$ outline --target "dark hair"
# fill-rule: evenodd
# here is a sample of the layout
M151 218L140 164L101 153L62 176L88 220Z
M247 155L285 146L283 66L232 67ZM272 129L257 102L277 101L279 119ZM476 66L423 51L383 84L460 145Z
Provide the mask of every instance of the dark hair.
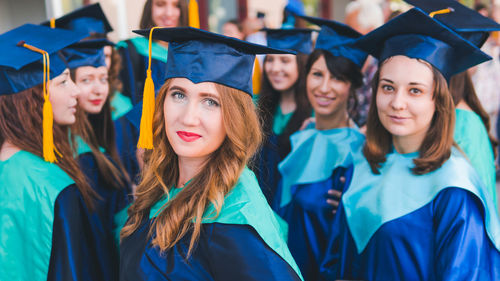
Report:
M42 86L39 85L34 87L12 95L4 95L0 96L0 147L6 141L10 142L22 150L26 151L43 158L43 135L42 131L43 111L43 105L44 101L42 91ZM53 129L53 138L55 147L59 153L56 153L57 160L56 164L73 179L88 208L92 210L93 204L93 200L97 195L89 185L77 162L73 157L68 137L68 127L59 125L54 122Z
M432 69L434 80L433 98L435 102L435 111L430 126L422 143L419 149L419 157L413 160L415 167L412 168L412 172L417 175L425 174L433 171L439 168L451 156L451 148L454 142L453 139L455 120L455 113L453 101L448 89L447 82L441 73L436 69L422 60L418 60L427 65ZM368 113L367 124L366 141L363 151L364 155L369 163L373 173L378 174L382 165L386 160L386 155L392 150L392 137L382 124L378 116L378 110L376 104L376 99L379 82L380 69L390 58L379 64L379 68L376 73L372 81L372 87L373 95Z
M488 10L488 8L485 4L481 3L477 3L474 5L474 9L476 12L480 12L479 11L484 9Z
M496 147L499 144L495 137L492 136L490 132L490 117L482 106L480 101L477 96L474 87L471 77L468 71L463 72L455 75L450 79L449 89L452 95L455 106L463 100L475 113L479 115L488 133L489 139L493 149L495 158L497 154Z
M356 111L358 103L356 92L363 84L363 75L359 66L347 58L339 56L333 56L330 52L320 49L316 49L310 54L305 67L306 78L311 70L313 64L322 56L325 58L328 71L338 80L351 83L350 86L349 93L348 110L349 116L353 116ZM307 86L304 82L304 88L302 91L306 92Z
M145 2L140 22L140 26L139 24L140 29L147 29L151 28L155 26L155 23L153 22L152 15L153 0L148 0ZM180 9L180 12L179 27L188 26L188 7L187 0L179 0L178 4Z
M223 24L229 24L227 23L235 25L240 32L243 32L243 27L241 23L236 19L232 19L227 21Z
M310 104L305 91L305 83L306 77L305 66L307 59L307 55L299 53L296 56L298 70L299 74L296 82L293 87L296 106L296 108L282 134L278 136L278 149L280 156L284 157L290 152L291 148L289 138L289 136L298 130L302 124L304 120L311 116L312 112L312 108ZM261 117L263 131L266 137L271 135L272 131L275 111L279 105L281 93L273 89L265 71L262 74L263 79L257 106Z
M114 124L112 120L110 103L111 93L110 93L103 106L102 110L96 114L87 114L81 107L77 106L76 121L71 127L72 139L76 135L80 136L89 146L96 161L99 171L103 178L107 186L119 189L124 187L130 184L130 179L118 155L116 145ZM76 69L70 69L71 78L75 81ZM100 151L100 147L104 148L109 155L111 159L110 161L106 155ZM111 84L108 86L111 88Z

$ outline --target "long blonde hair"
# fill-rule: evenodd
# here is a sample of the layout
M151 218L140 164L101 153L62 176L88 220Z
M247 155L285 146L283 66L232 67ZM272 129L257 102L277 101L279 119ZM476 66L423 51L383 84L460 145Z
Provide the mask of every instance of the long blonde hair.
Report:
M215 207L218 217L226 195L232 190L245 166L257 150L262 140L262 133L255 107L250 96L243 92L217 83L216 88L220 95L223 122L227 135L221 146L212 153L202 169L178 195L162 208L150 230L150 234L153 238L153 245L159 247L162 252L171 248L185 236L188 232L192 231L191 239L187 256L189 256L200 234L201 224L206 209L211 203ZM121 233L121 238L127 237L137 230L142 220L148 216L150 208L162 198L177 182L179 176L178 159L166 136L163 105L171 80L167 81L160 90L155 107L153 141L155 149L145 153L145 166L141 175L142 179L137 188L135 201L128 210L129 218L128 224L124 227Z

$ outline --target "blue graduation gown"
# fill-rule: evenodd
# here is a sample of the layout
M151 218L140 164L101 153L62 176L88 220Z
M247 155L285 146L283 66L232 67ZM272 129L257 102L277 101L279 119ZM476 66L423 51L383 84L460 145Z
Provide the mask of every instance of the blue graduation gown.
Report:
M351 185L343 197L334 222L331 227L332 235L321 269L322 280L348 279L377 280L500 280L500 264L498 216L477 174L459 152L453 149L451 158L437 170L422 176L411 176L409 169L412 159L416 156L389 154L379 176L367 171L366 160L362 164L356 163L354 176Z
M226 196L221 212L216 219L210 218L203 219L202 230L197 243L190 257L186 259L191 234L186 235L172 248L162 254L157 247L152 246L151 239L148 235L151 226L159 209L170 200L174 199L176 194L183 189L174 189L170 191L170 196L160 201L151 209L149 218L144 218L139 229L121 241L120 248L121 259L120 268L121 280L237 280L241 281L252 280L302 280L300 273L287 248L278 223L261 192L257 184L255 177L251 171L245 168L235 188ZM209 214L214 210L211 206L205 213Z
M120 118L114 121L115 135L116 146L121 161L125 169L133 182L136 180L140 170L136 154L140 130L140 121L142 113L142 101L135 106L126 114Z
M78 150L78 160L82 171L88 180L88 182L100 198L94 199L94 205L92 211L85 213L84 216L88 222L87 228L93 240L92 244L87 247L96 253L96 259L99 261L100 267L95 269L101 271L102 280L118 280L118 271L119 263L118 246L115 240L115 232L116 226L114 221L115 215L126 207L129 202L129 195L131 192L130 186L126 185L118 189L108 186L98 168L96 160L89 147L79 138L77 138ZM103 153L113 162L111 158L104 152Z
M0 230L0 280L118 280L118 263L116 251L110 252L106 244L107 240L106 225L101 223L97 213L89 210L73 180L55 164L46 162L41 158L25 151L19 151L5 161L0 161L0 215L1 219Z
M280 198L273 203L273 207L277 212L288 224L288 243L290 250L300 269L306 281L318 279L321 265L330 237L330 229L335 215L332 212L332 207L326 201L328 197L328 190L333 189L343 192L353 175L352 153L359 153L365 138L356 128L340 128L322 131L315 129L314 124L309 128L291 135L292 151L280 164L279 168L282 175L282 180L275 199ZM288 189L289 196L284 194L284 189ZM344 182L339 181L341 177L345 178Z

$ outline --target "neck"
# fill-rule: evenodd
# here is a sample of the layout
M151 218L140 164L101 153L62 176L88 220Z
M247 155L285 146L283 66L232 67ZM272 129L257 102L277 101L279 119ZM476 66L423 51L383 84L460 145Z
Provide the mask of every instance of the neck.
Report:
M296 107L295 97L293 88L288 90L287 90L280 93L280 103L279 105L283 114L286 114L295 111Z
M461 100L456 106L456 108L461 109L472 111L472 110L468 104L463 100Z
M330 115L317 115L316 118L316 129L321 130L328 130L336 128L349 127L349 117L346 110L339 110Z
M422 143L425 136L425 134L414 136L408 136L402 137L393 135L392 140L393 138L393 144L397 152L401 154L405 154L412 153L418 151Z
M5 161L7 160L13 155L17 152L20 151L20 148L7 141L5 141L2 145L0 149L0 161Z
M160 45L163 46L163 47L168 49L168 42L167 42L160 40L155 41Z
M178 159L179 171L179 176L176 187L181 188L199 172L207 159L205 158L193 158L179 157Z

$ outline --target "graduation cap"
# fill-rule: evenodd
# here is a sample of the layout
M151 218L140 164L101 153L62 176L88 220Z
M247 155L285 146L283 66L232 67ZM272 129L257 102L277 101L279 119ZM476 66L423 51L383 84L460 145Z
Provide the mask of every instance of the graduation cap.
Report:
M151 77L151 44L153 39L169 42L169 49L167 58L165 79L181 77L186 78L195 83L206 82L214 82L240 90L252 96L252 71L256 54L286 54L291 52L251 43L234 38L190 27L162 28L155 28L147 30L139 30L134 32L141 35L149 37L149 62L143 97L143 115L141 121L141 133L139 139L138 147L152 149L152 122L154 107L154 86Z
M53 122L52 107L49 98L49 87L50 77L57 77L67 68L66 63L63 58L59 56L58 51L69 45L79 41L87 35L70 31L58 29L53 29L43 26L30 24L26 24L0 35L0 48L4 55L0 56L0 95L11 95L34 87L43 83L44 106L43 107L43 154L46 161L52 162L56 161L53 139L52 128Z
M296 51L295 52L306 54L310 54L313 48L313 44L311 35L313 30L311 29L300 28L284 29L273 29L265 28L260 30L266 32L267 46L274 48Z
M102 9L99 3L94 4L85 6L79 9L73 11L57 19L53 19L42 23L42 25L58 28L65 29L73 30L74 31L87 33L87 36L97 33L98 34L105 34L113 30Z
M489 60L491 58L474 45L440 22L430 17L424 12L416 7L393 19L387 23L364 36L359 39L356 45L362 49L375 57L381 62L390 57L398 55L406 56L410 58L421 59L429 63L441 72L447 80L453 75L464 71L473 66Z
M113 46L115 44L106 39L93 39L91 40L86 40L78 42L66 48L61 51L67 62L68 68L73 69L84 66L91 66L95 67L106 66L105 60L104 49L105 46Z
M329 52L334 56L344 57L350 60L361 68L364 64L368 55L367 53L354 46L354 43L363 35L343 23L321 18L306 16L298 16L305 20L321 27L318 37L316 41L315 49L321 49Z
M441 22L460 34L463 37L472 42L476 46L481 47L489 36L490 32L500 30L500 24L493 20L463 5L456 0L404 0L408 3L419 8L428 13L435 19Z

